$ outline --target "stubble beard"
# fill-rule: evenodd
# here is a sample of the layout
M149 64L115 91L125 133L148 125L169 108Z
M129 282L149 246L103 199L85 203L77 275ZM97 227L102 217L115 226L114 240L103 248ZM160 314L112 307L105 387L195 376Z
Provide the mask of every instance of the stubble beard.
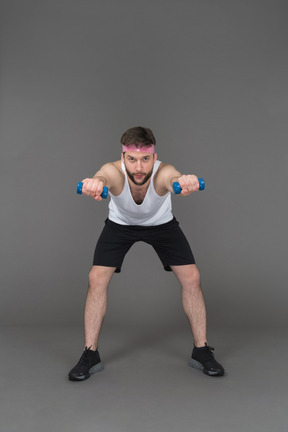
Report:
M134 178L134 175L126 167L126 171L128 176L135 185L140 186L144 185L150 178L151 177L153 172L153 167L152 170L148 173L147 173L143 180L141 182L137 182Z

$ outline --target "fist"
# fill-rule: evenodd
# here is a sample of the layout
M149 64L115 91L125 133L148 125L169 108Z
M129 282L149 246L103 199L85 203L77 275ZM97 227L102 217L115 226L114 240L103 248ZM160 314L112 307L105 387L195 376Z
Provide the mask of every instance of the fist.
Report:
M87 178L83 180L82 181L83 185L82 189L82 193L93 198L97 201L101 201L102 199L101 195L103 191L104 183L98 179L91 178Z
M181 193L182 196L186 196L194 192L199 190L199 184L198 177L194 175L182 175L182 176L177 179L177 180L179 183L182 190Z

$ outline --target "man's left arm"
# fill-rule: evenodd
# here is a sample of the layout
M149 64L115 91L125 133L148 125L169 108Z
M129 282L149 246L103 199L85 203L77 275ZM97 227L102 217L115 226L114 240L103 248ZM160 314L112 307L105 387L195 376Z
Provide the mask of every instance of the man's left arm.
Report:
M188 175L182 175L176 168L171 165L164 165L159 174L159 185L163 186L167 191L173 192L173 182L179 182L181 189L181 196L185 196L189 195L194 192L199 190L199 185L198 176L190 174Z

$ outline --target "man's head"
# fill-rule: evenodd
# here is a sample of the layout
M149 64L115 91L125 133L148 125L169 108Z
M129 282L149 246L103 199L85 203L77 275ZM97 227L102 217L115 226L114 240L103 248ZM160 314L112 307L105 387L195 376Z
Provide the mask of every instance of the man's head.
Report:
M148 150L149 153L154 153L156 142L155 138L152 131L148 128L140 127L129 128L121 137L122 149L123 154L130 146L130 150L140 151L144 151L144 148Z
M128 176L135 185L142 186L150 179L153 171L153 166L157 158L157 154L155 154L155 147L156 141L151 129L140 127L134 127L126 131L121 138L122 148L122 154L121 158L125 165L126 171Z

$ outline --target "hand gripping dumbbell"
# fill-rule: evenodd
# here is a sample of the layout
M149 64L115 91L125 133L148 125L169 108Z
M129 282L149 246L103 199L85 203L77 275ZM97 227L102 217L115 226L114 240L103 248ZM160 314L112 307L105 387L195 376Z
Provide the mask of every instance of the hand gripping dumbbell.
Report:
M175 194L180 194L182 189L179 183L180 182L174 182L173 185L173 190ZM205 189L205 183L203 178L198 178L199 184L199 191L201 191Z
M101 195L102 198L106 199L108 195L108 187L104 186L103 189L103 191ZM76 188L77 194L82 194L82 192L83 182L79 182L77 185L77 190Z
M173 185L173 190L175 194L180 194L182 189L179 183L180 182L174 182ZM201 191L205 189L205 183L203 178L200 178L198 179L199 183L199 191ZM104 186L103 189L101 196L104 199L106 199L108 195L108 187ZM77 194L82 194L82 192L83 182L79 182L77 185Z

